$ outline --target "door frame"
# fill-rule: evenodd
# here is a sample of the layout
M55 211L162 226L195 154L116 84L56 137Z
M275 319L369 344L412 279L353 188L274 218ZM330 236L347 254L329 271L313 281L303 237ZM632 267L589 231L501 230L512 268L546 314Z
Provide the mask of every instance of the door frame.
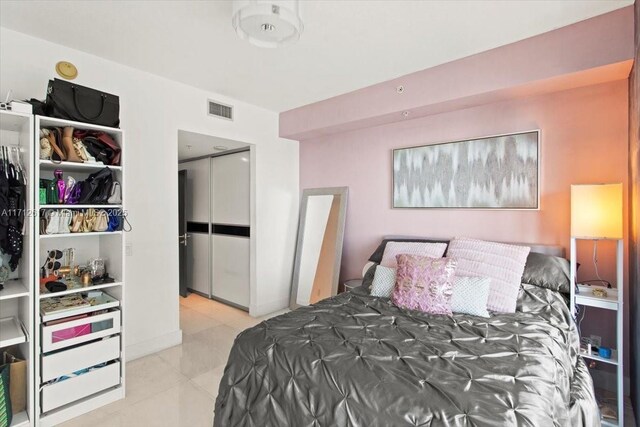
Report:
M218 153L213 153L208 155L191 157L182 160L178 160L178 165L186 162L205 158L209 158L242 152L249 151L250 165L250 226L249 277L249 314L252 315L252 311L256 309L255 303L257 299L256 257L257 251L257 225L256 202L256 145L253 143L233 138L229 138L209 133L198 132L186 129L179 129L176 133L176 154L179 146L179 137L180 131L195 133L199 133L202 135L236 141L247 145L247 146ZM211 262L209 265L209 270L210 283L212 279ZM211 208L209 214L209 224L211 224ZM209 286L209 293L208 297L211 298L211 286ZM209 171L211 179L211 168ZM208 204L211 205L211 200ZM209 251L209 257L211 256Z

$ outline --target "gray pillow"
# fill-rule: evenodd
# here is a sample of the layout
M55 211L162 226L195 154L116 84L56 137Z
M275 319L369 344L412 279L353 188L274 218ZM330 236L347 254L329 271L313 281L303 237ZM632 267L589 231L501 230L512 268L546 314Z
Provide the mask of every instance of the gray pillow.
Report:
M522 278L522 282L564 293L570 293L570 265L568 260L560 257L531 252L528 256Z
M379 264L382 260L387 243L392 241L395 242L412 242L435 243L449 243L449 240L437 239L431 239L409 238L394 238L392 239L383 239L379 245L369 258L369 261Z
M370 291L375 274L376 268L379 264L375 263L368 269L363 278L362 283L362 287L368 292Z

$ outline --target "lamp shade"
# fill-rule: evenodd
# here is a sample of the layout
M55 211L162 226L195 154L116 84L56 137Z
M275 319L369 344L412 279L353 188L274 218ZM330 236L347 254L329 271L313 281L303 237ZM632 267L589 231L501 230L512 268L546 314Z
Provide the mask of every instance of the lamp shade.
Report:
M623 187L621 183L605 184L571 185L571 236L579 238L600 239L623 239Z

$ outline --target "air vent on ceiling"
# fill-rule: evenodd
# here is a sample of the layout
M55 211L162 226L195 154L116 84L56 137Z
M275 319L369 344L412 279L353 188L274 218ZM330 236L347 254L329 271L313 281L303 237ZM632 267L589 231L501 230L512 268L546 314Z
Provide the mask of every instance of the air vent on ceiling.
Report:
M233 106L226 105L212 100L208 100L208 115L226 119L233 120Z

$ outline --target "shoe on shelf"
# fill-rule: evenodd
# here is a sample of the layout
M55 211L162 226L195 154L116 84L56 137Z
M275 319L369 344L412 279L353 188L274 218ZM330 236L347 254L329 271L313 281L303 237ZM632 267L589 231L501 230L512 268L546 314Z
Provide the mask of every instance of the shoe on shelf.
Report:
M73 141L73 135L74 127L65 127L62 132L62 145L67 156L67 160L73 162L81 163L84 161L77 153Z
M61 141L61 133L59 128L54 129L50 129L47 137L53 151L51 157L51 161L65 161L67 158L65 153L61 147L56 143Z

